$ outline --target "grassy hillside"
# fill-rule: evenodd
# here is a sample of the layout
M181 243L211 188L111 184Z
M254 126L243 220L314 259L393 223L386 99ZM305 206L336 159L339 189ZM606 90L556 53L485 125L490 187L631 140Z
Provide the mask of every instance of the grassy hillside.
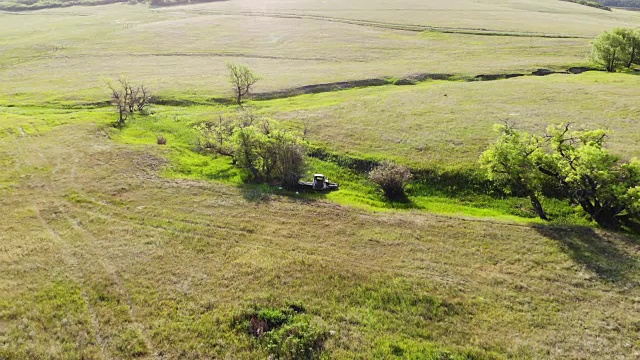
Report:
M486 82L433 81L413 86L390 86L304 96L254 104L267 114L281 120L302 125L303 121L309 124L311 136L340 151L398 158L417 167L436 167L442 164L452 167L471 167L475 165L480 154L495 137L491 125L506 121L533 132L544 132L547 125L570 121L582 126L607 128L612 131L609 144L615 152L630 158L637 155L640 150L636 119L640 109L633 89L640 86L640 77L629 74L609 74L591 72L579 75L553 75L545 77L526 77Z
M102 8L100 14L77 16L64 10L58 17L33 12L28 15L0 15L0 21L8 25L1 45L7 50L0 55L0 73L4 81L0 93L25 102L56 101L92 102L105 99L102 77L116 77L121 73L149 85L159 94L173 97L191 94L203 97L218 97L228 92L225 63L229 61L246 62L266 79L255 90L261 92L325 82L353 80L387 76L400 77L417 72L441 72L463 73L472 75L513 70L534 70L539 67L557 67L584 62L588 39L561 39L490 36L404 31L340 23L325 23L309 19L233 16L152 11L142 6L115 5ZM528 56L514 58L511 54L528 52ZM100 36L101 42L91 42L86 39ZM32 21L41 24L36 29L31 28ZM325 30L318 32L314 27L322 25Z
M157 174L165 163L163 150L154 145L124 146L107 139L101 127L103 114L98 113L34 135L4 137L0 145L3 162L1 203L6 220L1 223L2 265L0 276L0 353L4 358L73 357L155 358L264 357L264 348L231 324L235 315L255 305L263 307L283 307L292 302L304 307L306 314L333 333L327 340L325 354L334 358L433 358L442 352L475 358L581 358L586 351L599 359L637 353L640 343L636 307L638 272L637 243L634 239L587 228L561 228L435 216L416 212L373 213L320 201L304 201L256 192L218 183L164 179Z
M447 73L472 75L533 70L540 68L564 68L585 63L590 39L602 30L617 26L638 24L640 13L619 11L609 14L555 1L536 2L538 7L498 3L489 5L471 1L464 4L433 2L431 10L420 3L388 11L379 3L353 3L346 9L326 4L276 2L260 5L238 0L212 4L166 9L150 9L143 5L111 5L98 8L72 8L13 14L0 13L0 20L3 24L0 59L1 97L24 102L60 101L91 102L105 99L102 77L116 77L123 74L149 85L157 92L177 96L196 94L205 97L218 97L227 91L225 63L229 61L246 62L266 78L255 90L263 92L317 83L384 77L402 77L415 73ZM545 5L562 12L562 19L544 10ZM421 27L402 30L408 23ZM490 22L482 24L487 14L492 14ZM340 22L340 18L358 20L350 23Z
M525 76L497 81L471 81L479 74L528 74L539 68L558 70L587 65L590 38L607 28L638 25L640 13L616 10L609 12L555 0L533 1L387 1L235 0L169 8L119 4L0 14L0 209L0 359L144 359L267 358L302 345L318 350L308 357L339 359L527 359L640 358L640 316L638 312L640 265L638 236L599 230L576 208L558 200L544 199L553 223L537 221L526 200L493 192L479 176L476 158L493 139L492 124L507 120L526 130L541 131L548 123L567 122L611 129L610 147L626 158L639 154L637 89L640 79L635 73L611 74L594 71L576 75ZM265 185L246 184L230 160L196 152L194 123L235 114L238 106L230 105L225 62L246 62L264 77L255 89L260 95L245 104L284 128L299 129L308 124L311 144L332 156L310 159L309 173L323 172L342 186L332 194L300 194ZM386 157L424 171L407 189L410 203L388 203L366 175L348 166L349 161L378 161ZM122 131L111 126L116 117L103 82L121 75L148 86L156 98L147 115L134 117ZM373 86L295 96L290 89L316 84L362 80ZM441 78L406 86L394 85L400 78L442 74ZM156 145L158 134L167 137L167 146ZM255 336L271 326L269 335Z
M76 6L94 6L121 3L137 4L138 3L148 3L151 7L170 6L221 1L226 1L224 0L148 0L150 1L142 0L0 0L0 11L11 11L16 12L60 8Z

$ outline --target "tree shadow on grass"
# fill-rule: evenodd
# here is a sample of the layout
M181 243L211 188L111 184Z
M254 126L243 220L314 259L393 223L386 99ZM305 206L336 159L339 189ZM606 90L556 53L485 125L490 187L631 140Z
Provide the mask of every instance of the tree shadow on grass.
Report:
M301 188L286 189L281 186L276 185L249 183L243 183L239 188L245 200L251 203L268 203L276 197L286 198L293 201L307 203L312 203L326 198L326 193L318 192Z
M565 227L541 226L533 226L540 234L559 243L564 252L572 258L575 262L584 266L598 276L600 279L617 283L622 283L633 281L640 270L640 263L638 253L638 240L627 236L613 233L597 232L594 228L575 226Z
M239 186L242 196L247 202L254 203L268 203L271 199L275 192L273 188L269 186L261 184L244 183Z

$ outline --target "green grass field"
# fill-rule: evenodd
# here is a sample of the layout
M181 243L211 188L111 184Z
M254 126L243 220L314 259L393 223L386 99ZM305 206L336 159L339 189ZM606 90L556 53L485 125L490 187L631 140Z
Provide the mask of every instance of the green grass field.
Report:
M479 155L493 139L492 124L508 121L530 131L541 131L549 124L564 122L613 130L608 146L626 159L638 155L639 75L592 71L577 75L526 76L497 81L467 81L479 74L529 73L539 68L565 70L573 66L588 66L589 40L600 32L616 26L638 27L640 13L615 9L609 12L562 1L384 1L234 0L165 8L123 4L0 13L0 208L4 212L0 226L0 359L218 359L295 358L352 359L632 359L640 357L640 261L638 236L599 229L578 210L558 200L545 199L552 223L538 222L526 199L488 193L477 180ZM309 175L320 171L341 184L341 190L328 194L298 194L265 185L246 184L230 160L196 152L194 123L235 115L238 107L221 101L230 97L225 67L227 61L247 63L263 76L255 91L264 94L313 84L383 78L390 84L246 102L255 113L291 130L308 126L310 143L344 159L392 160L435 174L408 186L409 203L388 203L367 176L331 159L310 159ZM111 126L116 117L103 82L123 75L148 86L160 101L119 131ZM261 337L249 334L257 315L281 320L278 331ZM393 85L394 79L424 73L452 75L450 80L431 80L408 86ZM282 355L282 350L313 343L321 350L305 356ZM281 334L298 336L296 342L278 343ZM166 147L155 144L159 134L168 138Z

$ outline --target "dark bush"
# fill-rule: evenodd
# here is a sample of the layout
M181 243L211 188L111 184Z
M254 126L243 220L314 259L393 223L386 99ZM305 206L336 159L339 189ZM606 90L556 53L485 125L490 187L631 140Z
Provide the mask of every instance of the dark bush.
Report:
M398 200L403 201L407 199L405 191L406 186L413 176L408 168L388 161L384 161L369 173L369 178L379 186L383 191L387 199L392 200Z
M237 131L235 135L235 157L238 166L247 170L250 181L271 183L276 182L288 187L296 186L305 169L305 149L300 138L289 132L262 127L250 126Z

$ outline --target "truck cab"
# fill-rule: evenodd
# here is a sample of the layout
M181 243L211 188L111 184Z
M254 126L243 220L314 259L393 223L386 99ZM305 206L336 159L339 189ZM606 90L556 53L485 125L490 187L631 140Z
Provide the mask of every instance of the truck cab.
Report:
M324 190L326 186L326 177L322 174L315 174L314 176L313 185L313 189L316 190Z

